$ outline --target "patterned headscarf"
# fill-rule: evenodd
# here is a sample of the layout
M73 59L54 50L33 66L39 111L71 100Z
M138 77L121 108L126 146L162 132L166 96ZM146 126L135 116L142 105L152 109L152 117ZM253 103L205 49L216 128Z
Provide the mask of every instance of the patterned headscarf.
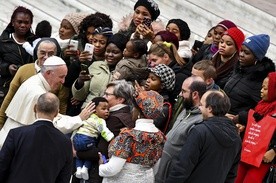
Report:
M269 81L268 82L268 100L266 101L263 100L259 101L255 108L255 112L253 116L254 116L255 120L258 121L264 117L264 116L269 115L275 115L276 113L276 76L276 72L272 72L268 74Z
M149 119L153 119L161 115L162 115L163 103L164 99L163 98L158 92L151 90L149 91L143 91L139 92L137 96L136 95L135 100L138 106L141 110L145 117L145 118Z

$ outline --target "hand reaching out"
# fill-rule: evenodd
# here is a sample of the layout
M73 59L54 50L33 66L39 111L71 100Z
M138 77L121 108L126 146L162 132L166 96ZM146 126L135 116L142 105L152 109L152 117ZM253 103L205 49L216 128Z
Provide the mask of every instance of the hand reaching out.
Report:
M81 112L79 115L82 120L84 120L88 119L88 118L91 114L95 112L95 104L93 102L89 102Z
M138 82L135 80L135 86L134 87L136 92L138 92L138 93L145 90L143 86L140 86Z

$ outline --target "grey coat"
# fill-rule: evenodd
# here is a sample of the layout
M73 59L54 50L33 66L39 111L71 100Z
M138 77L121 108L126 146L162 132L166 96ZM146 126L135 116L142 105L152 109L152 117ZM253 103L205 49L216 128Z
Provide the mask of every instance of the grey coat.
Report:
M162 155L158 162L154 168L155 176L155 182L159 183L163 183L166 179L169 173L172 169L171 165L173 161L176 161L176 159L184 143L185 143L190 130L194 125L196 123L200 123L203 119L200 111L197 107L193 109L188 111L185 109L180 113L174 125L167 135L167 140L164 146L163 150Z

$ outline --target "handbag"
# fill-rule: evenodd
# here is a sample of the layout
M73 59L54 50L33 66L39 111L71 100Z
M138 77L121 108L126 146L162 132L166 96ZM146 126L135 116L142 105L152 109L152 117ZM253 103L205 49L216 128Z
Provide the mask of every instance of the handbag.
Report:
M275 172L275 165L271 165L269 169L269 171L266 176L263 182L264 183L274 183L276 181L275 178L275 174L274 176Z

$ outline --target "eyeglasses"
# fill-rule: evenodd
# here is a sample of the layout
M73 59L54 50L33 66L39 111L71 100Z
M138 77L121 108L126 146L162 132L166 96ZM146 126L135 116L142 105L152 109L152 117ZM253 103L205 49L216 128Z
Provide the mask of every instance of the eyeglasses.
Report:
M183 89L181 89L180 94L181 95L185 93L189 93L191 92Z
M114 94L106 92L104 92L105 97L106 96L110 96L113 95L116 96Z

